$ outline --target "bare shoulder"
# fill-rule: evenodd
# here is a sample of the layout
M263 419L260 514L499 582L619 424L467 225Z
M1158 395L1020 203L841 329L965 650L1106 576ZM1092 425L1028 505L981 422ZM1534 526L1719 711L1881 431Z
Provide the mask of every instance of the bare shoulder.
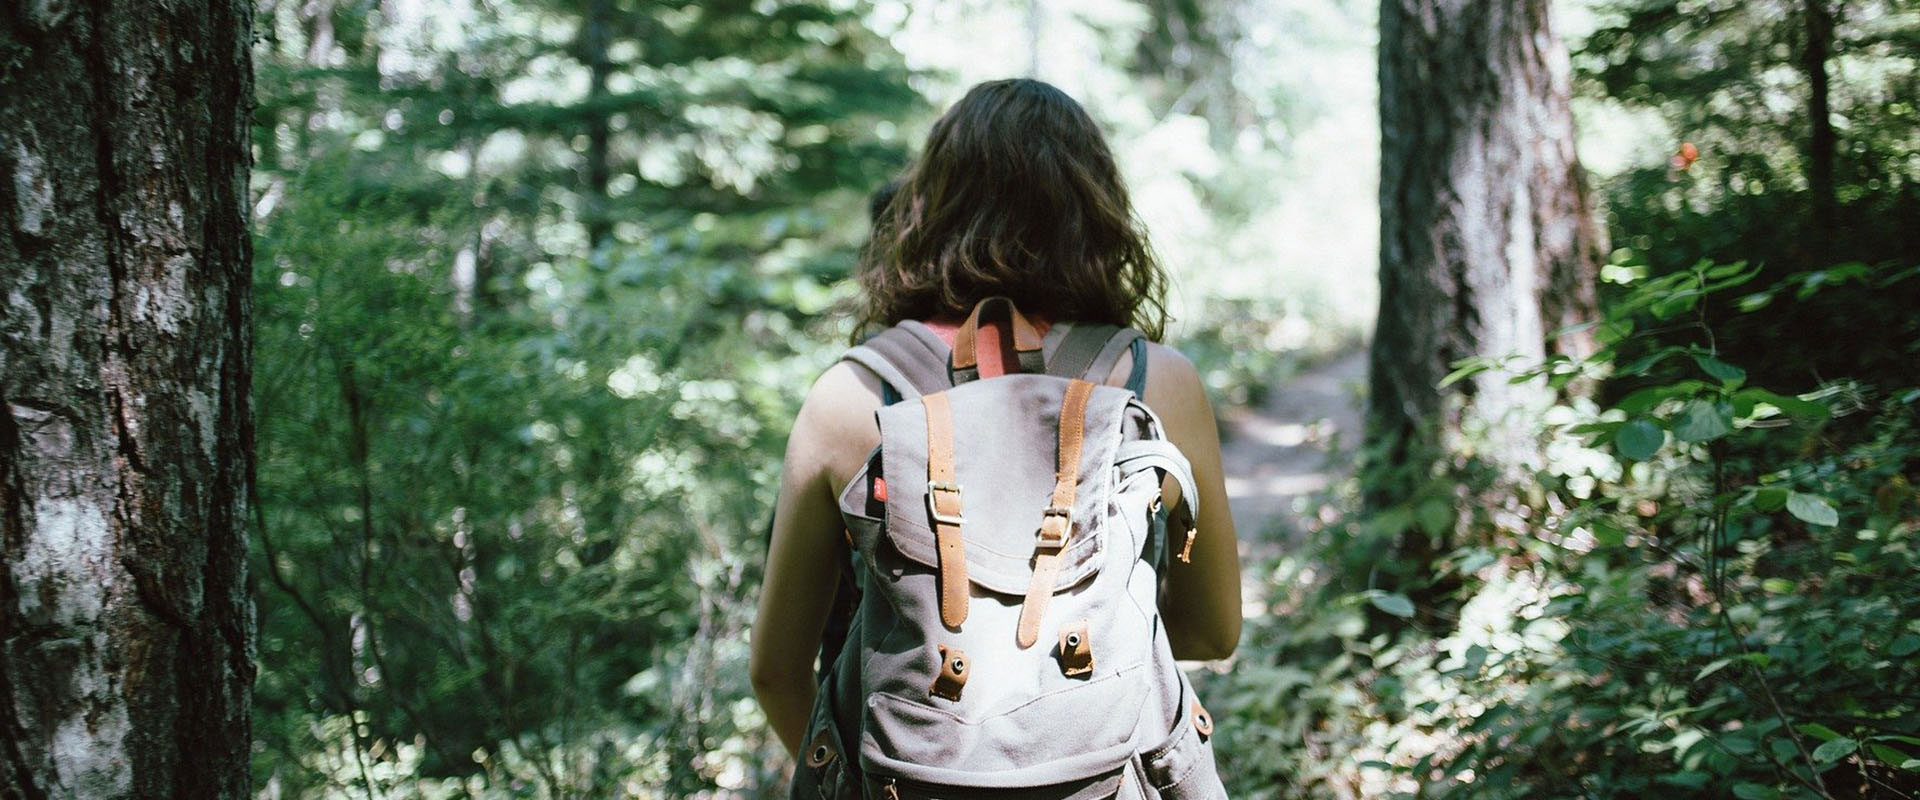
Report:
M869 371L848 361L840 361L827 369L815 382L808 392L795 421L787 456L788 468L801 467L804 463L824 472L825 477L836 483L844 481L879 441L873 414L880 404L880 380Z
M1212 412L1199 374L1192 361L1174 347L1149 340L1145 349L1147 364L1147 379L1143 398L1146 403L1164 418L1175 416L1187 417L1196 416L1211 420ZM1131 356L1123 356L1116 365L1111 383L1122 383L1133 367Z
M1198 372L1192 361L1174 347L1157 342L1148 342L1146 348L1148 368L1148 383L1150 390L1157 382L1170 389L1198 391L1202 389Z

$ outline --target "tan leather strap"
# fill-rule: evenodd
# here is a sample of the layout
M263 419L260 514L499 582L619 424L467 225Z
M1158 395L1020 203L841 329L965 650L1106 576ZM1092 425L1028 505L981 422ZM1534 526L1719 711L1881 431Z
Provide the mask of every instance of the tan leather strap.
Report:
M1202 739L1209 738L1214 729L1214 724L1210 714L1204 708L1196 698L1191 703L1189 714L1193 726Z
M929 689L930 695L957 702L971 672L971 663L963 651L956 647L940 644L938 648L940 663L935 679Z
M1066 391L1060 416L1056 482L1049 506L1044 512L1036 539L1034 570L1019 618L1016 642L1020 648L1030 647L1037 641L1041 620L1054 590L1062 554L1073 532L1074 524L1073 514L1085 427L1086 408L1094 384L1080 380L1073 380Z
M954 467L954 426L950 400L945 393L934 393L922 397L928 429L928 478L926 502L937 546L941 620L950 629L959 630L968 613L969 590L962 534L962 495Z
M956 384L979 377L977 343L979 328L983 314L991 305L1003 304L1006 308L1013 334L1014 349L1022 371L1035 373L1044 371L1042 348L1043 338L1036 328L1008 298L995 296L985 299L976 304L969 317L956 333L951 356L951 364Z
M1091 646L1089 619L1082 618L1060 630L1057 654L1063 674L1069 677L1089 677L1094 669L1094 657Z

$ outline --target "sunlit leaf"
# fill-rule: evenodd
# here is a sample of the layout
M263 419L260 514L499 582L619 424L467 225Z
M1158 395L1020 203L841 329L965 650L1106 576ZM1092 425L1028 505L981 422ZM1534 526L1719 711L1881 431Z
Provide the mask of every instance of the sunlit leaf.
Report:
M1837 525L1839 521L1836 509L1824 498L1817 495L1794 492L1787 497L1786 509L1795 517L1811 524L1827 526Z
M1812 756L1815 761L1821 763L1836 761L1854 752L1859 747L1859 743L1851 738L1842 736L1826 741L1813 751Z
M1370 601L1373 606L1381 611L1400 618L1411 618L1415 612L1415 608L1411 600L1403 594L1391 593L1375 593L1370 597Z

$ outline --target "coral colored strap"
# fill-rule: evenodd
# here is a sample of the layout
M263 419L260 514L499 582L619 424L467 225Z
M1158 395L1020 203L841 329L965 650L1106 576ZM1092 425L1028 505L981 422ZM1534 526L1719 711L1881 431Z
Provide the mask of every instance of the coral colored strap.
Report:
M990 306L1005 305L1012 330L1015 353L1022 371L1032 373L1044 372L1043 339L1037 328L1026 318L1008 298L996 296L985 299L976 304L968 318L956 333L950 362L953 375L953 383L957 385L980 377L978 350L979 329L983 314Z

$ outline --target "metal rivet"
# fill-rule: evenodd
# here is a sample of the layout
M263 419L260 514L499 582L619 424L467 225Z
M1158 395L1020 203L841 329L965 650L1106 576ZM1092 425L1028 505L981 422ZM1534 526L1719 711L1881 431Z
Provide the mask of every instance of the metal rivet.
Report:
M824 745L819 745L814 749L811 760L816 763L823 763L827 760L830 750Z
M1079 634L1073 633L1068 635L1066 641L1069 648L1078 648L1081 642Z
M956 675L964 672L966 666L964 660L960 658L954 658L951 663L951 671Z

